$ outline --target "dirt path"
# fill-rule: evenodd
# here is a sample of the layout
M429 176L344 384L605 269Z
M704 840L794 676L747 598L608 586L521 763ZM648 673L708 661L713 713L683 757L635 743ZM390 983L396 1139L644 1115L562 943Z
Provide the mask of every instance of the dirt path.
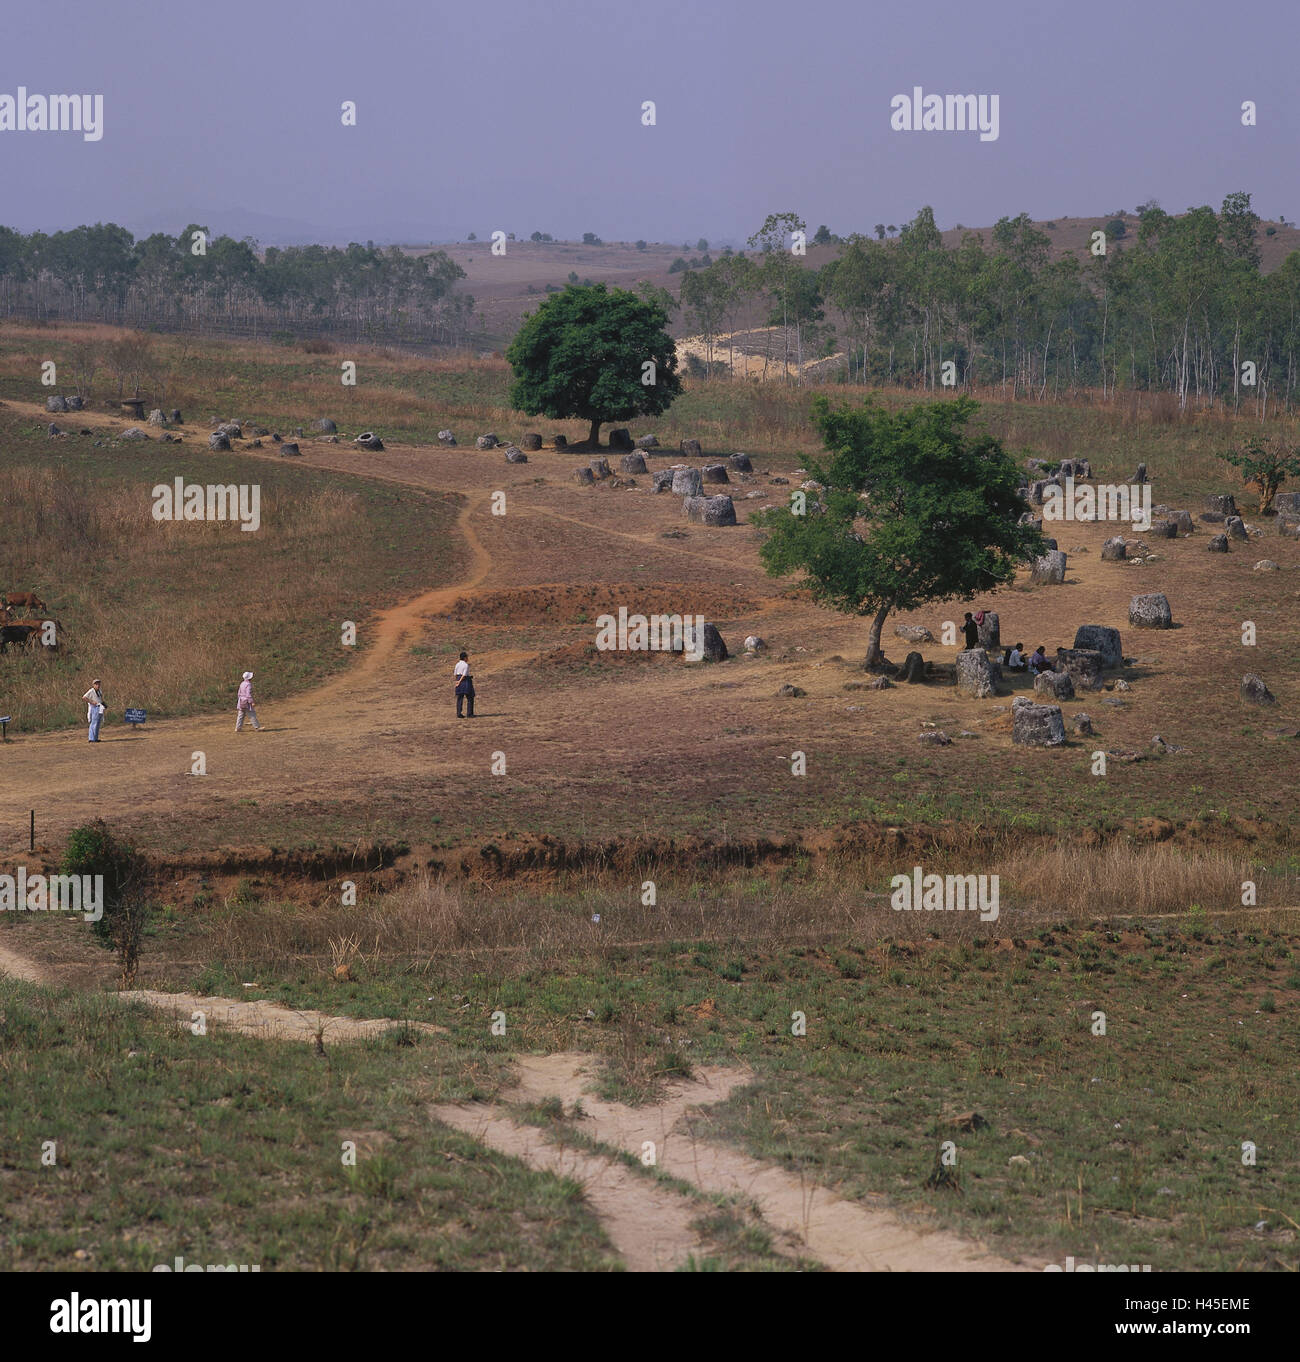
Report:
M547 1142L541 1129L516 1123L497 1106L441 1105L429 1108L430 1116L509 1156L520 1159L530 1167L578 1182L629 1271L675 1271L692 1255L701 1256L707 1248L690 1224L702 1211L685 1196L634 1171L613 1157Z
M25 958L0 944L0 973L11 976L29 983L47 985L55 982L52 972L41 965Z
M190 1026L195 1012L202 1012L207 1024L215 1023L258 1038L312 1041L319 1035L323 1042L360 1039L407 1027L425 1033L445 1034L447 1029L427 1023L408 1023L392 1019L361 1020L330 1015L309 1009L297 1010L266 1000L239 1001L213 996L131 989L111 995L124 1002L142 1004L172 1015L183 1025Z
M945 1231L924 1231L903 1223L893 1212L843 1200L825 1188L803 1181L779 1168L703 1138L706 1121L700 1109L723 1101L752 1076L742 1068L702 1067L691 1081L671 1085L661 1101L638 1108L601 1101L588 1091L594 1059L589 1054L561 1053L519 1059L520 1083L509 1095L513 1100L535 1102L559 1098L567 1111L580 1104L581 1116L572 1118L575 1129L598 1143L641 1158L648 1144L653 1144L657 1168L706 1192L752 1201L778 1241L783 1236L804 1246L805 1255L836 1271L1017 1271L1017 1266ZM555 1158L539 1137L501 1115L499 1108L468 1105L434 1107L431 1114L494 1145L529 1161ZM606 1186L606 1196L630 1233L636 1233L636 1186ZM643 1256L647 1246L638 1241L634 1251Z

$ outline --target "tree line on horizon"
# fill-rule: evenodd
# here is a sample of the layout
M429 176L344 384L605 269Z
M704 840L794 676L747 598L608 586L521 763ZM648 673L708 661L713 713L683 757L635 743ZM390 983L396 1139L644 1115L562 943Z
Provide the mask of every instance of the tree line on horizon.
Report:
M474 298L450 292L465 272L442 250L414 256L397 248L354 243L342 248L313 245L257 250L255 242L213 234L198 224L190 224L176 238L162 232L136 240L126 228L103 223L54 233L22 233L0 225L0 315L54 320L102 322L137 328L315 332L384 339L408 337L448 344L462 343L469 335Z
M758 302L767 322L784 334L783 372L801 375L805 356L845 355L842 376L851 382L900 384L928 389L1000 389L1007 395L1040 397L1082 387L1173 392L1183 407L1193 400L1293 404L1300 377L1300 252L1294 252L1270 275L1260 271L1259 222L1246 192L1227 195L1218 213L1207 205L1172 216L1153 203L1140 206L1135 234L1115 217L1104 228L1104 254L1092 254L1093 237L1079 243L1089 254L1051 257L1051 239L1025 214L999 220L986 243L982 233L966 232L959 246L946 247L929 206L891 237L881 231L835 239L823 227L814 240L838 240L840 254L817 270L805 264L788 247L794 233L808 230L795 213L772 214L750 241L757 254L729 253L683 275L679 297L689 323L704 337L709 359Z

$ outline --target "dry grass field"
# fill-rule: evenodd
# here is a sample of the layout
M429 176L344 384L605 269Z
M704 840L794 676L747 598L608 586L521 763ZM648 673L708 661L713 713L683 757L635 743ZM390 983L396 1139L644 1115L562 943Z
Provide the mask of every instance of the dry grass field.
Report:
M2 914L0 1011L0 1075L13 1093L5 1134L32 1141L37 1092L58 1089L60 1139L101 1122L126 1181L162 1177L130 1155L130 1127L69 1080L106 1047L142 1052L271 1148L288 1135L262 1100L283 1076L321 1140L364 1119L355 1094L380 1085L388 1095L366 1130L367 1170L336 1188L297 1154L274 1163L290 1189L280 1224L256 1210L256 1182L207 1143L208 1172L167 1163L169 1215L224 1185L242 1214L201 1220L215 1253L273 1253L284 1266L530 1267L865 1268L941 1265L1031 1269L1077 1251L1205 1269L1294 1267L1297 1163L1278 1133L1292 1127L1300 871L1293 828L1300 703L1300 541L1281 537L1215 455L1248 427L1216 410L1180 415L1147 398L1011 405L987 393L979 418L1019 456L1088 457L1103 482L1148 463L1157 501L1199 512L1206 494L1234 490L1255 537L1209 555L1206 524L1184 539L1147 541L1142 563L1101 561L1105 524L1057 526L1069 563L1063 586L1016 581L977 604L999 612L1003 641L1069 647L1080 624L1118 627L1127 661L1102 690L1064 703L1069 742L1049 751L1012 744L1009 706L1025 681L978 701L939 681L874 690L862 667L867 621L816 608L796 583L763 573L748 512L782 503L817 453L805 388L695 382L655 431L651 469L679 463L678 440L701 439L707 461L745 450L755 471L729 473L739 525L702 527L641 474L580 487L553 437L586 429L511 412L503 363L157 339L156 398L185 412L177 444L128 442L110 391L48 437L37 366L76 341L72 327L0 332L0 587L38 591L67 633L59 657L10 650L0 657L0 712L15 716L0 754L0 847L5 863L56 866L70 831L98 814L147 857L152 912L135 985L189 1007L220 1002L222 1063L251 1076L238 1092L159 1016L118 1006L115 964L77 922ZM19 1226L6 1265L62 1264L79 1244L97 1266L137 1266L168 1242L156 1233L125 1250L139 1208L113 1211L114 1233L87 1245L65 1212L20 1180ZM391 1018L398 1032L335 1052L328 1091L312 1084L308 1046L272 1065L264 1018L242 1023L230 1000L318 1010L321 1050L332 1018ZM732 654L719 664L597 650L597 616L629 611L704 614ZM153 521L148 489L174 477L262 486L265 529ZM898 914L889 905L890 877L921 862L936 872L1000 876L1000 916ZM207 451L210 417L305 433L295 460L244 437L228 455ZM944 1133L974 1111L964 1199L926 1179ZM163 1148L195 1138L174 1076L150 1096L130 1079ZM970 606L957 600L888 620L886 653L902 661L898 624L940 630ZM76 697L101 674L111 710L100 747L88 747ZM245 665L255 671L263 733L234 733L232 692ZM1139 591L1169 596L1174 629L1131 629L1127 603ZM457 721L449 678L462 648L474 663L478 717ZM521 465L473 445L489 429L506 442L536 429L546 442ZM650 1122L672 1137L658 1174L628 1168ZM54 1008L68 1020L39 1060L27 1045ZM1243 1137L1268 1150L1257 1180L1232 1162ZM1243 704L1243 673L1262 674L1277 703ZM82 1210L102 1204L104 1185L72 1171ZM316 1203L340 1207L348 1232L329 1238ZM1105 1052L1087 1021L1100 1008L1114 1019ZM807 1046L790 1045L792 1012L811 1019ZM927 660L952 663L957 644L921 644ZM126 704L150 708L142 732L122 725ZM339 422L338 444L311 432L321 415ZM350 443L362 429L382 435L382 453ZM344 358L357 359L359 387L338 384ZM1095 737L1070 732L1077 712L1091 715Z

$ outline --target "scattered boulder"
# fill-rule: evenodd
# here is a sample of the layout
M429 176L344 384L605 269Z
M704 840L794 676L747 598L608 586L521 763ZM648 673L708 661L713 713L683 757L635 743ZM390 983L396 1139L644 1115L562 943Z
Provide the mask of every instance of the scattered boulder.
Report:
M729 654L724 641L715 625L706 621L702 628L702 645L703 661L718 662L727 660ZM688 624L684 630L686 647L693 648L699 646L694 635L694 627Z
M528 457L524 452L514 445L508 445L505 450L505 458L506 462L514 464L526 464L528 461Z
M1300 492L1280 492L1275 495L1272 503L1273 509L1279 514L1285 513L1295 515L1300 515Z
M1135 484L1141 485L1146 483L1148 479L1147 465L1144 463L1139 463L1135 472L1130 481Z
M539 451L542 447L542 438L540 434L535 432L531 432L525 434L522 438L522 447L525 451L532 452Z
M894 688L893 682L886 676L882 675L877 677L867 685L867 689L880 690Z
M801 698L806 696L806 690L788 683L782 685L776 694L778 698Z
M1065 577L1067 554L1058 550L1049 550L1044 556L1036 559L1031 574L1031 581L1036 584L1063 584Z
M166 419L161 409L154 409L150 413L147 419L147 424L157 427L163 427L166 423Z
M900 680L910 684L920 684L926 681L926 664L921 654L915 650L907 654L900 673Z
M1153 736L1150 746L1156 753L1167 753L1176 754L1186 752L1186 748L1167 743L1161 735L1157 734Z
M993 674L987 653L979 647L958 652L955 661L957 686L960 692L977 699L987 698L995 694Z
M66 399L60 395L53 395L46 398L46 411L50 413L64 413L68 411Z
M279 454L282 456L300 456L300 449L297 442L282 441L279 447Z
M655 435L649 434L636 439L635 444L635 448L642 450L653 450L659 448L659 443Z
M729 466L735 471L748 472L753 472L751 459L749 455L744 453L735 453L729 456L728 461Z
M65 397L66 410L70 412L74 412L84 410L84 398L76 394Z
M47 426L47 435L51 438L59 436L62 432L56 423L50 422Z
M1000 624L998 612L985 611L983 621L977 620L978 640L979 646L985 648L997 648L1001 646L1000 637Z
M1170 518L1175 525L1177 535L1193 534L1195 526L1190 512L1186 510L1177 510L1170 512Z
M1262 571L1280 571L1279 564L1272 560L1264 559L1255 563L1253 570L1257 572Z
M566 450L568 447L567 437L562 434L556 434L553 440L554 448L558 451Z
M368 431L357 436L354 443L367 450L374 451L381 451L385 448L378 434Z
M574 472L574 479L582 485L592 485L595 481L595 475L590 467L576 469Z
M685 498L683 504L687 518L694 522L710 526L730 526L738 524L732 498L724 494L713 496L694 496Z
M338 428L335 422L329 418L320 418L313 423L313 429L318 432L324 434L329 434L336 433Z
M162 442L167 443L180 443L179 437L178 437L167 431L164 431L161 437Z
M630 431L625 428L616 428L610 430L608 437L608 446L611 451L620 453L631 451L634 447Z
M1179 528L1178 523L1172 519L1153 520L1148 532L1152 537L1170 539L1178 537Z
M1169 603L1165 595L1157 593L1147 593L1132 597L1129 608L1129 623L1137 627L1146 628L1167 629L1172 627L1172 616Z
M496 447L500 443L494 432L476 437L476 445L479 450L490 450Z
M897 625L893 631L896 636L909 642L918 643L934 643L934 637L929 629L923 626L915 625Z
M1281 515L1278 519L1278 532L1281 537L1300 538L1300 517L1293 517L1289 515Z
M1012 704L1013 742L1022 745L1051 747L1064 744L1065 738L1063 715L1059 705L1036 704L1025 697L1017 697Z
M689 497L697 497L701 495L702 489L702 477L698 469L690 468L681 468L673 471L671 487L674 494Z
M1056 668L1070 676L1077 689L1089 691L1101 690L1103 686L1102 675L1104 656L1099 650L1074 648L1057 648L1056 653Z
M180 409L172 409L169 414L169 419L172 424L183 424L182 414Z
M603 479L610 477L612 475L612 471L608 462L604 457L590 459L589 464L590 469L596 478Z
M1224 534L1218 534L1211 537L1207 545L1207 551L1214 553L1229 553L1228 535Z
M768 478L769 484L776 485L789 485L789 479L778 476L772 476Z
M729 483L729 479L726 468L723 464L712 464L704 466L702 470L702 478L704 483L720 484Z
M1077 712L1072 717L1072 725L1076 734L1083 736L1092 736L1095 731L1090 716L1085 712Z
M947 745L952 745L952 739L942 730L921 731L917 736L919 741L928 745L942 746Z
M627 453L621 459L621 471L629 474L644 473L648 471L644 456L641 452Z
M768 645L764 639L760 636L750 635L745 638L744 643L745 650L750 653L755 653L767 650Z
M692 439L685 439L680 442L679 451L682 456L690 458L702 458L702 448L699 441Z
M1203 523L1212 524L1223 524L1227 518L1224 514L1215 512L1205 512L1200 514L1199 518Z
M1127 556L1127 549L1126 542L1122 536L1113 536L1103 543L1101 554L1101 561L1105 562L1112 561L1124 561Z
M138 427L132 426L121 432L120 439L131 441L139 441L148 440L149 438L146 432Z
M1110 669L1121 667L1123 659L1121 637L1118 629L1097 625L1084 625L1077 629L1072 649L1079 650L1095 651L1101 654L1103 668Z
M236 421L230 421L221 424L217 427L218 431L224 434L231 439L239 439L243 438L243 434L242 425Z
M1075 688L1069 671L1045 671L1039 673L1034 680L1034 693L1055 700L1073 700L1075 696Z
M673 485L675 470L671 469L656 470L652 475L652 491L656 493L673 490Z
M1244 522L1240 516L1233 515L1227 517L1225 521L1225 532L1229 538L1243 541L1249 538Z
M1259 705L1267 705L1275 703L1275 697L1260 676L1254 673L1243 676L1240 687L1241 699L1248 703Z
M1114 688L1117 692L1124 693L1132 690L1131 684L1123 678L1118 678L1114 684Z
M1234 496L1230 494L1223 495L1211 495L1206 497L1205 508L1207 512L1220 514L1225 517L1238 515Z

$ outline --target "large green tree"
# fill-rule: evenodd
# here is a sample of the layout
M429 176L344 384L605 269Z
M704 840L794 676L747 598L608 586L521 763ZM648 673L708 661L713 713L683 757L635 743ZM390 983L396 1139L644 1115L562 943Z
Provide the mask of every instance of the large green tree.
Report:
M676 348L666 329L668 318L663 307L630 291L595 284L571 286L554 295L526 317L505 355L515 373L509 400L517 410L554 419L584 419L590 423L588 445L596 448L602 423L664 412L681 391Z
M816 602L845 612L872 617L865 666L873 669L882 661L881 630L889 613L955 597L967 600L1013 579L1017 565L1045 552L1041 530L1018 522L1025 509L1015 463L992 435L966 431L979 404L965 397L889 411L868 400L859 407L833 406L826 397L813 401L813 420L831 457L823 464L809 461L810 475L825 487L818 501L811 494L801 515L797 504L764 512L753 518L768 532L759 552L767 572L777 577L801 570Z

